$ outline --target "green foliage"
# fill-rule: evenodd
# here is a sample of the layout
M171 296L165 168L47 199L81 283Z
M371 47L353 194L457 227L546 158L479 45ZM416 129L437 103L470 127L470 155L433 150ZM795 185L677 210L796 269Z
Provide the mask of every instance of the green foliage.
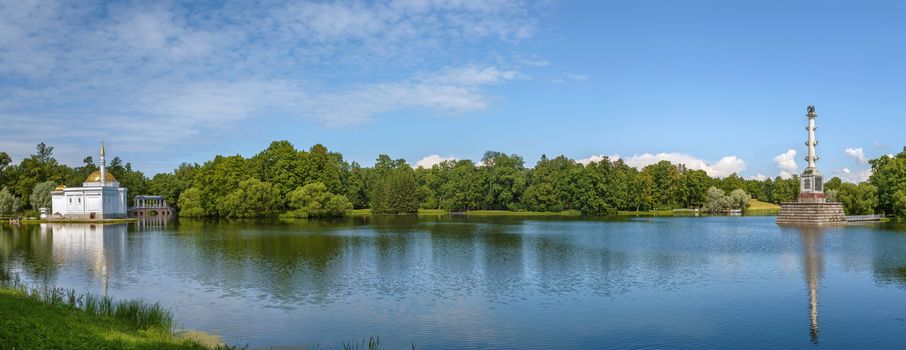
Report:
M39 208L51 208L52 201L51 200L51 190L52 192L57 185L52 181L47 181L35 185L34 189L29 199L32 206L32 208L38 209Z
M486 191L484 191L484 207L493 210L516 209L521 206L521 197L527 185L527 172L524 166L524 161L522 157L516 154L508 155L500 152L487 151L482 158L481 178L485 183Z
M779 176L775 178L771 192L771 198L770 202L777 204L785 202L792 202L798 200L799 190L799 180L798 176L794 176L788 179L784 179Z
M229 217L247 218L256 217L266 217L276 215L283 204L282 196L279 189L267 182L262 182L253 178L238 183L238 188L219 200L217 204L218 213L222 216Z
M824 189L826 194L829 191L839 191L839 190L843 183L841 179L840 178L835 176L829 180L824 184Z
M878 198L877 208L879 212L886 213L893 213L898 216L896 207L897 203L896 193L906 188L906 146L903 151L893 157L885 156L870 161L872 172L869 182L876 187Z
M752 197L743 189L736 189L731 191L727 199L731 209L738 209L744 211L746 210Z
M159 195L163 196L169 205L176 205L178 209L182 209L178 203L182 193L192 187L194 179L194 175L198 167L197 164L183 163L171 173L160 173L155 175L152 179L148 181L148 194ZM198 204L200 207L200 199Z
M148 181L143 173L132 169L131 163L125 163L118 157L114 157L110 164L106 170L115 176L120 184L121 187L125 187L129 189L129 193L133 195L148 194ZM134 197L130 196L127 200L128 205L133 205Z
M744 211L748 208L749 203L752 198L744 189L739 188L732 191L727 195L725 191L719 188L712 186L707 191L705 195L705 202L702 209L706 212L717 213L726 211L732 209L736 209Z
M682 174L680 187L679 200L684 208L698 208L704 205L707 190L714 181L704 170L688 170Z
M372 213L379 214L416 214L420 204L418 200L417 193L419 186L416 179L414 170L403 161L397 163L384 178L378 179L376 183L372 201Z
M346 194L347 197L356 209L367 208L369 204L368 189L366 186L368 174L367 173L368 169L361 167L358 163L353 162L350 167L348 177L347 175Z
M868 183L863 182L858 185L850 183L842 183L839 188L835 197L836 201L842 202L846 214L851 215L867 215L874 214L878 202L877 191L876 187Z
M353 208L352 204L344 195L336 195L329 192L324 184L316 182L298 188L290 192L287 196L289 206L292 210L290 216L312 218L343 217L349 215Z
M192 187L182 192L179 197L178 201L179 215L189 217L200 217L205 215L205 211L202 205L202 196L201 192L198 188Z
M5 215L11 215L15 213L20 207L20 203L19 198L11 194L7 188L2 188L0 191L0 214Z
M892 197L893 207L892 212L895 218L899 221L906 221L906 190L902 189L895 192Z
M543 155L534 168L526 168L522 156L486 151L480 163L464 160L442 162L428 169L413 169L403 160L380 155L372 168L346 163L342 155L317 144L305 151L296 149L289 141L276 141L248 160L240 156L218 156L202 164L183 164L170 173L158 174L150 179L119 158L114 158L108 168L132 194L161 194L185 216L268 216L293 211L290 215L301 215L300 209L308 206L291 203L290 193L308 185L321 183L332 197L306 202L345 208L345 203L338 198L345 196L354 209L372 208L374 213L413 213L419 208L457 211L504 210L548 212L574 211L587 215L608 215L619 211L660 210L706 207L709 201L714 208L742 207L742 196L737 196L735 204L721 202L708 197L710 187L721 189L729 202L735 190L742 190L753 198L772 203L795 201L799 190L799 179L795 176L789 179L746 180L735 174L719 179L711 178L705 171L688 169L683 165L663 161L638 170L619 160L602 159L584 165L564 156L550 158ZM5 153L0 152L0 180L15 201L15 208L35 206L30 200L38 184L51 181L77 187L96 167L91 157L86 157L83 166L73 168L58 164L53 157L53 147L39 143L34 154L15 165ZM871 181L878 199L876 206L881 212L894 213L894 192L906 187L906 150L899 155L872 160L873 175ZM870 196L857 188L858 193L842 191L843 199L850 200L855 211L863 212L871 203ZM827 192L841 194L842 180L833 177L825 186Z
M713 186L708 189L706 193L704 205L702 209L706 212L715 213L722 212L727 210L731 208L731 204L730 199L726 196L725 191Z

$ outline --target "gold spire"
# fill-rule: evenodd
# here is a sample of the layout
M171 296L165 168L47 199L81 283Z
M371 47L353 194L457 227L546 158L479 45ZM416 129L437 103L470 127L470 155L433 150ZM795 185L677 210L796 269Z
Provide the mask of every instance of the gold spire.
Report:
M104 145L103 140L101 143L100 156L105 156Z

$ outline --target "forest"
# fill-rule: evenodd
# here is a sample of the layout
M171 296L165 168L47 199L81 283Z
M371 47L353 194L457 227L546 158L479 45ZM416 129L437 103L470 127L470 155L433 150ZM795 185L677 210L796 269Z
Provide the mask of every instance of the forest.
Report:
M713 178L703 171L664 161L637 169L616 158L583 164L562 155L550 158L545 155L532 167L527 167L521 155L487 151L479 162L468 160L449 160L427 168L414 168L403 159L394 159L387 155L379 155L371 168L344 160L342 155L318 144L301 151L287 141L276 141L249 159L240 155L218 156L202 164L184 163L172 171L149 177L115 156L107 168L129 192L131 197L144 194L162 195L179 210L181 216L228 217L328 217L345 215L351 210L369 208L373 214L408 214L423 209L439 209L453 212L493 210L556 212L571 211L586 215L612 215L620 211L670 210L680 208L727 209L745 195L765 202L778 203L796 200L799 189L798 178L745 179L735 174L722 178ZM49 201L48 191L57 185L79 186L90 173L98 169L92 156L86 157L81 166L72 167L59 163L53 156L53 147L40 143L34 154L13 165L8 154L0 152L0 214L29 210ZM858 184L846 183L835 177L826 182L825 190L832 200L843 202L848 215L882 213L906 218L906 151L872 160L873 174L868 182Z

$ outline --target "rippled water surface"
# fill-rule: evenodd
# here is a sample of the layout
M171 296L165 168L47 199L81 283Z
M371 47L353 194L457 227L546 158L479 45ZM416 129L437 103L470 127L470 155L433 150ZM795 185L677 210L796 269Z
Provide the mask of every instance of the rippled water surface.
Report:
M420 349L446 348L527 349L570 348L902 348L906 342L906 230L892 225L868 225L818 229L780 228L771 217L707 217L594 220L467 218L362 218L336 222L211 222L187 220L136 225L46 225L0 226L0 257L30 281L108 294L118 298L138 297L159 302L173 310L180 327L222 335L227 342L256 348L324 345L376 335L387 348L404 348L413 343Z

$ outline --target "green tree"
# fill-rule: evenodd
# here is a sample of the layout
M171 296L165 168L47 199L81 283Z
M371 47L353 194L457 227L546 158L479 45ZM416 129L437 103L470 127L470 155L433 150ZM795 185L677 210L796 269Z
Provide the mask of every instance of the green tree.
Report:
M516 209L520 206L521 198L526 187L526 174L523 157L515 154L507 155L504 153L492 151L487 151L482 158L482 165L479 169L483 176L481 176L486 182L486 189L482 192L486 197L483 201L486 205L487 209L499 210L508 209Z
M194 174L198 167L197 164L183 163L171 173L161 173L154 175L154 177L148 181L148 194L155 195L160 195L164 197L168 204L177 206L182 193L192 187L194 179Z
M418 196L417 192L419 187L415 175L414 170L403 161L394 168L388 176L376 184L376 191L373 199L372 210L373 214L413 214L417 213L419 206Z
M896 191L892 197L893 207L892 213L898 221L906 221L906 190L902 189Z
M30 197L30 201L32 208L36 209L41 208L51 208L51 190L52 192L57 185L52 181L46 181L36 185Z
M11 194L7 188L3 188L0 192L0 214L5 215L12 215L18 210L20 206L20 202L19 198Z
M148 183L147 179L143 173L132 169L132 163L124 162L118 157L114 157L110 165L106 170L116 177L121 187L125 187L129 189L129 193L133 195L139 195L148 194ZM130 196L127 200L128 205L133 205L134 196Z
M777 204L785 202L792 202L797 200L799 193L799 180L798 176L794 176L788 179L784 179L778 176L774 181L774 185L771 190L771 202Z
M364 208L368 207L369 201L368 194L370 193L366 185L367 183L368 174L367 173L369 169L363 168L356 162L353 162L350 167L349 174L347 178L346 195L355 208Z
M884 213L896 213L895 205L896 201L895 194L899 191L906 188L906 146L903 151L894 156L883 156L877 159L870 160L872 171L869 181L876 188L878 196L878 211Z
M682 175L680 189L680 202L684 208L700 208L705 203L707 189L712 186L713 180L704 170L687 170Z
M259 180L268 182L279 188L281 195L285 195L290 191L304 184L306 173L303 169L303 161L306 156L304 152L300 152L288 141L274 141L267 148L256 155L249 160L251 170Z
M751 197L745 190L741 189L736 189L731 191L727 198L729 205L731 209L737 209L745 212L748 207Z
M842 202L845 212L849 215L868 215L873 214L878 203L877 191L876 187L868 183L863 182L858 185L850 183L842 183L839 188L838 192L836 196L837 201Z
M297 217L317 218L336 217L340 217L347 216L351 211L353 207L351 202L344 196L330 193L324 184L315 182L305 185L294 190L289 193L287 198L289 206L292 210L291 215Z
M573 176L571 172L583 166L564 156L560 156L550 159L543 155L529 175L529 183L524 195L526 208L531 210L540 211L556 212L571 209L574 203L573 196L576 184L570 181Z
M824 184L824 188L825 192L839 190L843 183L841 179L837 176L833 177Z
M8 178L8 170L12 161L10 156L5 152L0 152L0 184L6 184L10 181Z
M649 175L653 181L652 191L651 193L654 206L658 209L669 209L673 208L681 201L680 180L680 174L678 166L666 160L644 167L641 172Z
M200 217L205 215L205 211L202 205L202 197L201 192L198 188L192 187L180 193L178 201L179 215L187 217Z
M704 212L717 213L722 212L731 208L731 202L730 198L726 196L725 191L719 188L712 186L707 190L705 202L703 208Z
M325 185L330 193L343 193L347 190L343 187L344 169L346 167L341 155L329 152L327 148L319 143L310 148L302 163L302 170L305 175L305 184L319 182Z
M202 199L201 203L206 216L224 216L227 214L218 210L217 203L223 202L223 198L239 187L239 182L249 178L252 174L249 170L249 162L242 157L238 155L226 157L218 155L212 160L199 167L195 174L192 187L195 187L200 190Z
M467 211L484 207L482 200L486 198L486 188L482 176L471 160L460 160L458 161L447 161L440 164L439 169L447 169L448 173L446 182L440 189L441 194L440 206L445 209L453 211Z
M653 178L649 172L639 172L638 176L636 176L632 192L637 211L654 209L655 202L654 189L655 184Z
M218 211L222 216L243 218L256 217L263 217L272 216L278 213L283 204L283 199L279 189L267 182L263 182L254 178L250 178L239 183L238 188L231 192L220 200L218 204Z

